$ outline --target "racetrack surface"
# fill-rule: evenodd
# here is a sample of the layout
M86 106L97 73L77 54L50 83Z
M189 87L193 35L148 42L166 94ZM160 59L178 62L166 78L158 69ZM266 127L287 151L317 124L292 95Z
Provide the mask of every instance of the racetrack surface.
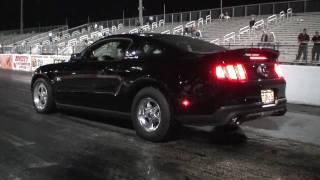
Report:
M320 108L300 105L289 105L289 111L285 117L270 117L242 124L241 129L227 129L208 127L201 128L186 126L180 128L172 141L165 143L151 143L138 138L132 128L130 121L113 118L103 114L95 114L73 110L66 110L48 115L36 114L32 106L30 88L30 73L8 71L0 70L0 180L56 180L141 179L259 179L320 179Z

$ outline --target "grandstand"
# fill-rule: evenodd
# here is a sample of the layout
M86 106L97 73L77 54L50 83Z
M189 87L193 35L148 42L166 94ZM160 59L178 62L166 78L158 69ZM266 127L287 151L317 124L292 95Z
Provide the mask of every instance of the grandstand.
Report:
M310 36L312 36L316 30L320 30L320 2L315 0L299 0L295 1L269 3L230 7L223 8L223 11L228 13L231 17L229 20L219 19L219 15L220 9L213 9L198 11L177 13L152 16L155 21L136 28L137 18L133 18L122 20L112 20L87 24L82 25L68 30L65 26L52 29L44 33L16 35L12 34L0 38L3 53L54 54L69 55L80 51L90 43L108 35L114 34L148 32L178 34L184 35L184 27L195 27L200 30L204 40L230 48L251 47L257 47L260 42L260 38L263 30L267 30L273 34L276 38L273 48L279 49L281 53L280 61L285 62L294 62L298 47L297 44L297 36L303 28L307 28ZM249 22L252 17L255 17L256 21L252 29L249 26ZM148 16L143 18L147 20ZM10 39L10 41L5 40Z

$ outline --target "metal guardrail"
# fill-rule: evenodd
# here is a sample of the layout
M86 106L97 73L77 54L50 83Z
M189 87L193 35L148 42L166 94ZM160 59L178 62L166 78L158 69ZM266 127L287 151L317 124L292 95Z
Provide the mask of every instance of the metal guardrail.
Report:
M44 32L44 33L39 34L35 36L30 37L26 39L13 43L12 45L15 44L21 44L23 42L31 42L36 41L38 40L46 37L47 39L48 35L48 32ZM55 33L68 29L68 26L64 25L62 25L58 27L53 29L46 29L52 33Z
M45 32L49 31L53 29L57 29L57 28L65 26L66 25L54 25L52 26L43 26L27 28L24 29L24 33L34 33L32 32L38 33ZM16 34L20 34L20 29L13 29L15 30L10 30L0 31L0 35L5 35Z
M248 16L253 14L256 15L279 14L280 13L284 14L283 9L289 9L286 15L288 16L292 16L292 10L296 13L305 12L320 11L320 0L296 0L293 1L253 4L240 6L224 7L222 12L227 12L230 17ZM191 11L178 13L173 13L157 15L147 16L144 17L144 22L149 22L149 18L152 17L155 22L159 22L159 27L164 26L164 23L168 24L172 23L172 25L176 23L188 22L197 21L198 25L204 24L204 18L206 24L213 19L218 18L221 12L221 8L217 8L213 9L208 9L195 11ZM70 40L74 37L76 33L80 33L84 29L88 29L91 27L96 26L105 28L109 28L112 33L121 27L126 27L130 29L137 27L138 17L132 17L134 18L118 19L98 22L87 24L72 28L62 32L62 38L59 39L65 40L66 39ZM36 43L43 43L48 44L48 36L43 38L37 39ZM274 19L268 19L267 24L269 24ZM152 26L153 22L150 22L151 28L152 30L156 26ZM53 37L59 37L61 36L53 33Z

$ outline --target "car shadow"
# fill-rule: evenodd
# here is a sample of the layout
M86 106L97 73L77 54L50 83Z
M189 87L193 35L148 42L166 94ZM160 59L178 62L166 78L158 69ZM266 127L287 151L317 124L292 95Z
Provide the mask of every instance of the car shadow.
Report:
M178 125L174 130L171 141L177 141L181 140L188 141L200 142L219 145L241 145L246 143L248 138L240 127L236 126L212 127L210 131L199 128L194 126L190 126ZM131 120L118 118L102 113L97 113L87 112L71 109L64 109L59 112L60 113L67 116L76 117L81 119L81 123L99 128L107 129L102 127L105 125L109 125L130 130L134 130Z
M127 129L134 129L132 124L130 120L122 118L118 118L110 116L110 115L98 112L90 112L82 111L74 109L60 109L59 112L60 113L67 116L81 118L79 119L85 120L80 122L85 124L97 127L100 127L99 124L111 125L114 126ZM89 123L92 122L94 123Z
M182 140L190 141L194 141L212 144L221 145L242 145L246 143L247 143L248 138L247 137L241 128L237 126L230 126L212 127L211 130L202 130L201 128L190 126L180 126L178 130L179 132L174 137L175 140L184 139Z

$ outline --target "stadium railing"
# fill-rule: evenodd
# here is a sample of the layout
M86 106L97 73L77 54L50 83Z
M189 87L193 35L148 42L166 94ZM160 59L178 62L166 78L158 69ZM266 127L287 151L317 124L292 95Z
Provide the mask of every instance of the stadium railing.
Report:
M294 0L292 1L275 2L267 3L263 3L246 5L227 7L225 7L222 9L224 13L227 12L230 17L238 17L255 15L259 16L262 15L275 14L279 14L285 9L292 9L296 13L312 12L316 11L320 11L320 0ZM157 22L162 19L164 19L165 23L179 23L192 21L196 21L201 18L206 19L206 15L211 15L212 18L218 18L221 13L221 8L216 8L214 9L209 9L193 11L184 12L176 13L172 13L156 15L147 16L143 16L144 22L148 22L149 18L151 17ZM130 18L118 19L96 22L99 24L103 24L106 27L116 26L120 23L127 27L136 27L138 23L138 17L134 17ZM293 15L289 13L288 16Z
M53 29L56 29L64 26L66 25L56 25L52 26L41 26L37 27L25 28L23 31L23 33L38 33L47 32ZM5 35L16 34L20 34L20 29L14 29L16 30L12 30L0 31L0 35Z

